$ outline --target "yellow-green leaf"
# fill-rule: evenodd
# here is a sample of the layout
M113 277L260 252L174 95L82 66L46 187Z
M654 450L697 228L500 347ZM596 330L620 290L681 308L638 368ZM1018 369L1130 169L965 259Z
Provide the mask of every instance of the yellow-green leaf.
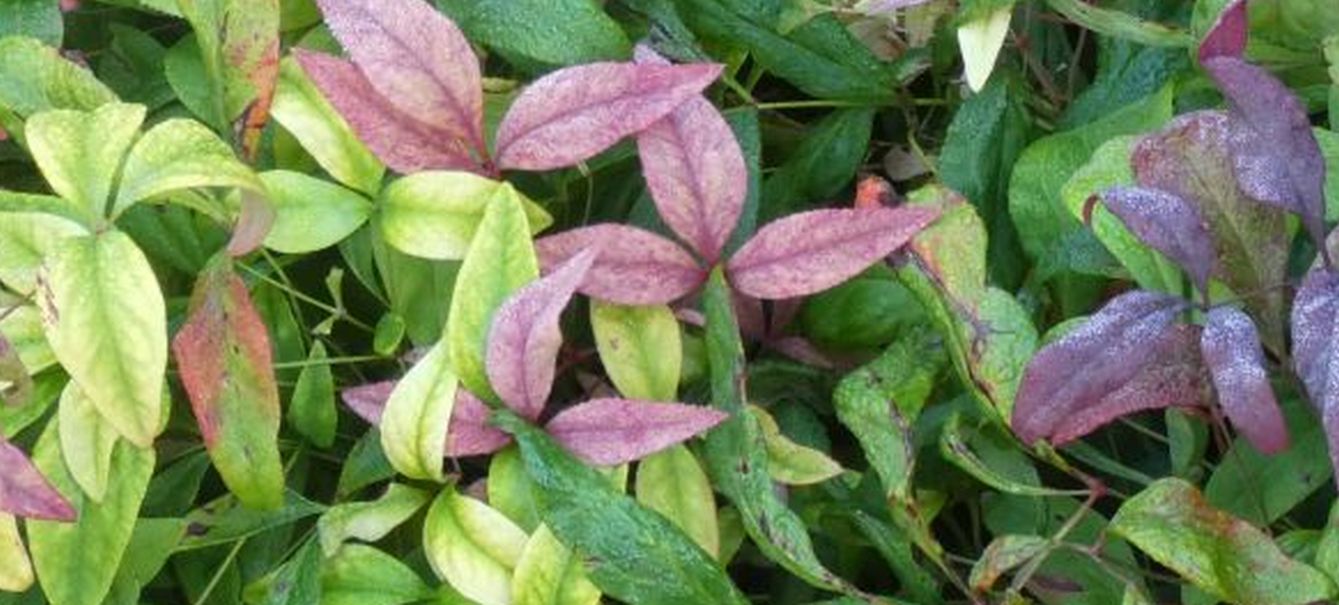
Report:
M32 38L21 36L0 37L0 55L6 59L0 63L0 108L24 117L43 110L60 108L75 109L91 109L116 100L116 95L96 78L91 71L61 56L58 50Z
M244 187L263 194L267 191L257 176L235 157L230 147L205 126L195 121L183 119L168 119L145 132L131 150L126 159L115 203L111 214L114 218L138 201L172 191L200 187Z
M586 575L582 560L560 542L546 526L541 525L530 537L515 568L512 584L512 590L515 605L597 605L602 594Z
M299 140L302 145L330 175L343 184L370 196L377 194L386 168L357 138L342 117L329 104L302 71L294 59L288 58L281 62L279 79L271 109L272 117Z
M820 451L795 443L783 434L774 418L767 412L758 406L750 405L749 410L758 420L766 446L768 458L768 469L775 481L790 485L808 485L821 482L836 476L842 472L842 466Z
M137 104L109 103L93 111L53 110L32 115L24 127L30 151L53 191L71 202L90 218L101 218L108 210L108 200L122 160L134 140L145 117L146 107Z
M714 493L705 472L691 451L685 445L678 445L647 457L640 462L636 476L636 497L639 503L661 514L673 522L707 552L716 558L720 552L720 534Z
M364 196L339 186L302 173L283 170L262 172L260 176L270 193L270 200L275 213L275 219L264 241L265 246L276 251L295 254L317 251L339 243L365 223L373 212L372 203Z
M386 241L403 252L419 257L440 260L458 260L465 256L490 201L498 191L501 183L469 172L449 171L424 171L403 177L392 183L382 192L379 207L381 214L378 224ZM515 194L524 206L531 233L537 233L552 224L552 219L543 209L519 194Z
M673 401L676 396L683 361L680 328L671 310L666 305L644 306L627 306L603 302L592 299L591 304L591 323L601 361L614 384L625 397L655 401Z
M451 369L444 341L440 342L399 381L387 402L380 424L382 448L391 464L398 472L412 478L439 481L443 479L442 470L449 424L457 393L458 379Z
M89 498L96 502L102 502L107 488L111 466L112 457L118 438L116 431L102 419L88 398L76 383L71 380L61 395L58 409L60 445L66 466L72 478Z
M436 499L428 513L424 528L424 551L434 571L463 595L483 605L510 605L512 601L512 571L519 562L528 540L524 532L501 513L478 500L458 494L449 486Z
M431 496L428 492L396 483L392 483L381 497L374 501L352 502L337 505L326 511L317 522L322 549L326 556L333 556L345 541L351 538L371 542L379 540L408 519L429 502Z
M0 214L0 283L18 293L29 293L35 289L37 271L43 260L64 238L88 233L87 229L75 222L49 213L33 212L7 212Z
M26 591L33 583L35 579L27 552L19 533L15 517L0 512L0 591L20 593Z

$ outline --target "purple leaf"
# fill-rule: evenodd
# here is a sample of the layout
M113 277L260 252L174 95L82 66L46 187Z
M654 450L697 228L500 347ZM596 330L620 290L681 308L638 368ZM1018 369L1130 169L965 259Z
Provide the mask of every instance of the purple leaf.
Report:
M524 287L508 298L496 312L488 337L486 368L489 380L495 391L506 405L527 419L536 420L542 412L551 390L557 356L562 343L562 336L559 324L561 314L599 254L598 246L584 250L566 261L547 276Z
M1138 187L1117 186L1106 190L1101 196L1106 207L1122 221L1131 232L1147 245L1162 253L1185 269L1200 292L1207 292L1209 278L1215 267L1216 255L1213 238L1199 207L1177 195L1157 189Z
M762 299L781 299L803 296L830 288L856 275L900 247L918 232L938 218L939 210L919 207L835 209L798 213L775 221L760 229L730 260L727 267L731 285L741 292Z
M345 404L358 416L370 424L378 426L386 404L397 383L394 379L347 388L341 392L341 397Z
M1187 373L1177 370L1164 358L1180 354L1187 345L1197 358L1197 341L1184 345L1183 331L1172 325L1184 304L1179 298L1143 291L1134 291L1116 297L1081 326L1039 351L1030 362L1020 384L1012 417L1013 431L1025 442L1032 443L1044 438L1059 444L1082 436L1123 413L1160 404L1161 400L1142 405L1137 399L1151 395L1172 397L1189 384ZM1163 382L1180 386L1164 394L1145 392L1148 386Z
M1273 454L1287 449L1289 442L1287 428L1264 367L1264 356L1255 324L1247 314L1233 307L1216 307L1209 312L1201 340L1202 355L1211 374L1220 405L1236 429L1261 453Z
M462 387L457 392L457 397L448 432L446 454L451 457L460 457L489 454L501 449L511 442L510 435L492 426L488 422L491 412L487 405Z
M354 64L332 56L302 49L293 49L294 55L311 80L357 135L379 159L392 169L404 174L431 169L459 169L478 170L478 166L461 140L415 119L398 110L376 91Z
M673 242L646 230L615 224L601 224L571 230L537 240L535 245L541 266L546 272L590 246L601 245L601 253L578 290L583 294L605 301L630 305L664 304L689 294L705 280L706 274L690 254Z
M714 64L671 66L605 62L576 66L559 70L535 81L517 98L500 124L497 135L497 163L502 169L548 170L572 165L598 154L625 137L643 130L707 87L720 74L721 66Z
M482 84L478 59L464 36L454 23L421 0L318 0L327 25L380 96L402 113L436 130L469 143L476 150L484 150Z
M1313 406L1320 410L1328 441L1332 465L1339 478L1339 274L1323 268L1315 268L1309 273L1295 299L1292 316L1293 353L1296 373L1305 385Z
M926 3L929 0L869 0L863 4L858 6L858 10L867 15L873 15L888 14L900 9L916 6Z
M0 435L0 502L0 512L20 517L58 521L75 521L77 513L66 499L46 480L23 452Z
M686 440L715 426L728 418L728 414L706 407L674 403L661 403L609 398L592 400L562 411L547 424L546 431L574 455L593 465L610 466L633 461Z
M708 264L714 263L738 222L748 190L748 176L742 152L732 130L720 113L709 101L699 95L688 99L668 116L656 122L637 136L639 152L648 188L662 218L677 235L690 244ZM666 65L670 64L645 46L637 46L638 63L650 65Z
M1248 30L1247 0L1234 0L1225 8L1200 45L1198 53L1199 60L1203 61L1216 57L1242 57L1246 47Z

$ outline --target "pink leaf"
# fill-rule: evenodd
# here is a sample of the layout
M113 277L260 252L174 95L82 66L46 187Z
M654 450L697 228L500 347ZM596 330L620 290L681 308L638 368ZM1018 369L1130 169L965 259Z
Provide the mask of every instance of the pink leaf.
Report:
M498 166L505 169L546 170L573 165L605 150L623 138L643 130L707 87L720 74L721 66L714 64L671 66L605 62L576 66L559 70L534 82L517 98L500 124L497 136Z
M241 210L231 238L227 245L227 253L234 258L244 256L260 248L273 225L276 215L274 208L267 199L252 191L241 191Z
M535 243L541 266L547 271L592 245L601 245L601 252L579 290L583 294L610 302L631 305L664 304L686 295L700 285L707 274L688 253L673 242L648 231L616 224L601 224L572 230L540 239Z
M903 206L895 208L842 209L811 211L792 215L775 221L762 228L731 258L727 267L731 284L741 292L761 299L781 299L803 296L833 287L854 276L900 247L918 232L939 217L936 209Z
M479 62L465 37L454 23L421 0L318 0L328 26L376 91L392 106L423 124L469 143L476 151L485 149L483 134L482 83Z
M730 126L715 107L699 94L690 98L671 114L653 124L637 136L640 156L648 188L662 218L673 231L692 246L708 264L714 263L738 222L748 190L748 175L742 152ZM666 65L670 63L643 46L638 46L637 58L639 63L650 65Z
M711 408L675 403L658 403L611 398L592 400L562 411L545 428L559 443L582 460L595 465L610 466L633 461L686 440L715 426L728 418L728 414Z
M1216 57L1242 57L1247 43L1248 21L1247 4L1246 0L1234 0L1223 11L1200 45L1198 53L1199 60L1203 61Z
M0 512L20 517L59 521L74 521L78 515L71 505L41 474L23 452L0 435Z
M478 170L477 164L470 156L462 141L445 132L421 122L398 110L379 94L353 64L333 56L294 48L294 55L312 81L331 104L349 124L358 137L386 165L403 174L430 169L463 169Z
M341 397L346 405L358 416L370 424L379 425L381 417L388 400L398 381L388 380L344 389L341 393Z
M1201 351L1211 374L1220 405L1236 429L1261 453L1274 454L1288 448L1289 440L1287 428L1264 367L1264 356L1255 323L1244 312L1232 307L1216 307L1209 312L1201 340Z
M524 287L506 300L496 313L488 336L487 373L491 384L505 405L532 421L538 418L544 407L551 389L557 356L562 342L559 320L562 312L585 277L598 255L598 247L585 249L559 266L549 275Z
M489 454L503 448L511 442L511 436L487 423L492 412L487 405L462 387L457 392L457 397L448 432L446 454L451 457L460 457Z

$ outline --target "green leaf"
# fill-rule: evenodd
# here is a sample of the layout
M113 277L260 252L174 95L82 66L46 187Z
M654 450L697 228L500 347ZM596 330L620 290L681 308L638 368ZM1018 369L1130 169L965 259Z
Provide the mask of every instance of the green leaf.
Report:
M371 485L395 477L395 470L386 459L380 445L380 432L374 427L357 440L347 455L341 468L336 490L337 496L344 498Z
M504 411L496 417L501 427L516 436L525 468L536 485L535 496L540 502L544 521L562 543L581 553L587 560L587 573L596 586L613 598L634 605L728 604L743 605L747 602L730 581L723 569L702 549L665 518L648 510L614 488L606 477L577 461L543 432L513 414Z
M1287 557L1266 534L1248 523L1210 506L1192 485L1175 477L1157 481L1125 502L1111 522L1111 530L1122 536L1162 565L1177 572L1199 588L1229 602L1268 605L1301 604L1330 599L1336 592L1334 584L1316 569Z
M432 261L407 255L388 245L383 238L375 235L375 227L369 226L345 241L341 246L341 251L352 250L367 243L390 305L391 311L404 318L407 334L414 345L421 347L432 346L442 339L461 263L453 261ZM374 214L373 225L380 219Z
M386 405L380 424L382 449L393 467L410 478L443 481L443 460L445 453L449 423L456 399L458 380L448 360L446 342L434 346L397 384Z
M270 591L263 602L266 605L303 605L322 602L322 555L316 539L309 539L293 556L290 560L278 569L274 576Z
M385 188L379 200L380 219L378 223L382 235L389 244L408 254L428 259L453 260L464 258L490 202L499 192L500 182L466 172L424 171L400 178ZM552 219L543 209L517 193L524 206L531 233L538 233L553 223Z
M324 344L318 340L313 346L305 366L300 373L289 403L288 420L295 429L312 443L322 448L329 448L333 445L338 422L338 412L336 407L333 377Z
M192 528L178 550L190 550L234 542L273 529L283 527L324 511L326 507L308 500L292 490L285 491L283 507L272 510L258 510L241 505L235 496L226 495L195 510L185 517L190 524Z
M604 13L599 2L592 0L438 0L437 5L455 20L471 40L481 41L497 50L502 56L521 63L523 67L529 62L557 66L628 58L631 53L631 44L619 24Z
M136 520L129 545L126 550L113 585L113 595L120 589L135 594L137 600L141 588L149 583L163 568L187 530L187 524L183 519L169 518L146 518L142 517Z
M405 320L395 313L385 313L375 326L373 342L373 350L376 354L388 357L394 355L404 340L406 329Z
M178 190L200 187L243 187L264 195L266 191L263 183L248 167L237 160L229 146L206 127L197 122L183 119L170 119L156 125L141 136L126 158L116 199L111 215L115 218L135 203L144 199Z
M56 215L42 212L2 212L0 216L0 282L15 292L28 293L36 290L38 270L46 256L58 247L62 240L68 237L87 234L88 230L78 223Z
M265 246L279 252L295 254L317 251L339 243L367 222L373 211L373 204L363 196L344 188L301 173L283 170L273 170L258 175L270 194L269 199L275 211L275 219L265 239Z
M493 455L490 461L486 485L488 502L527 532L534 532L540 524L540 515L535 497L533 493L534 485L527 474L518 449L514 447L507 447Z
M164 301L151 266L129 237L119 231L107 231L97 235L64 238L47 259L37 299L41 306L47 340L60 363L90 398L95 408L123 437L140 446L148 447L160 430L163 409L161 397L167 360L167 321Z
M90 112L71 110L52 110L33 115L25 124L25 133L30 151L52 189L59 195L73 203L89 218L101 219L108 210L108 199L123 158L137 135L147 110L141 105L110 103Z
M1038 536L1018 535L1003 535L993 539L972 568L968 582L972 588L981 593L989 592L999 578L1009 571L1044 553L1051 548L1050 542Z
M70 381L61 395L58 411L60 447L68 471L75 482L93 502L102 502L108 486L113 454L118 440L118 434L98 414L89 400L76 383Z
M116 100L115 94L98 80L89 70L62 57L56 49L32 38L20 36L0 37L0 55L6 58L0 65L0 107L23 118L45 109L67 109L90 110Z
M0 512L0 591L18 593L26 592L36 580L27 551L19 532L15 517Z
M80 513L75 524L28 520L26 525L33 562L44 593L53 605L98 605L111 588L120 562L130 541L138 512L154 467L155 456L152 449L139 449L125 441L118 442L112 458L110 474L117 479L109 483L102 502L95 502L84 496L64 465L59 440L59 421L49 423L34 449L34 462L46 477Z
M374 501L352 502L337 505L326 511L318 521L318 530L322 549L326 556L333 556L350 537L368 542L376 542L406 521L431 500L431 496L428 492L396 483L392 483L381 497Z
M11 35L22 35L36 38L49 45L57 47L61 46L64 26L58 3L41 0L7 0L0 4L0 38Z
M810 133L782 165L763 183L760 222L767 222L806 208L811 204L822 202L835 195L848 186L865 159L869 144L875 111L871 109L847 109L834 112L815 124Z
M955 413L948 421L940 434L939 447L941 455L947 460L981 482L1002 492L1024 496L1069 496L1087 494L1082 491L1069 491L1040 487L1035 471L1024 457L1021 463L1010 463L1018 457L991 455L1003 450L1014 450L1013 445L992 425L976 429L963 426L962 415Z
M546 526L541 525L530 537L515 568L512 585L513 602L517 605L596 605L600 600L600 591L586 576L582 560L560 542Z
M1287 450L1273 455L1262 454L1241 437L1235 439L1204 486L1205 497L1210 504L1244 520L1266 527L1285 515L1327 484L1332 476L1324 430L1307 404L1297 396L1280 399L1292 445Z
M629 398L656 401L673 401L676 397L682 362L680 329L676 318L668 306L624 306L591 299L590 320L601 362L614 385L622 395Z
M520 195L510 185L504 183L487 203L483 219L480 223L458 275L447 322L446 339L451 364L465 386L474 394L484 399L496 401L497 397L489 383L484 367L487 339L494 314L508 296L538 277L538 265Z
M509 605L512 601L512 572L520 559L528 538L524 532L498 511L475 499L457 494L453 487L447 487L437 497L427 515L424 527L424 551L436 574L451 584L457 591L482 605Z
M356 544L346 544L333 555L326 559L323 565L321 605L401 605L423 601L431 597L432 591L417 573L396 558L372 547Z
M636 475L636 498L639 503L659 513L674 523L708 553L715 557L721 555L720 536L715 499L709 479L694 455L686 446L680 444L649 456L640 461Z
M176 98L164 75L164 59L167 49L149 33L135 27L120 23L111 23L107 28L111 36L102 59L97 65L97 76L126 101L144 104L152 111L160 108Z
M821 451L795 443L784 434L774 418L765 410L757 406L750 405L747 410L755 417L763 435L767 450L769 471L776 482L788 485L808 485L823 482L840 474L843 470L842 466Z
M347 123L319 92L293 58L287 58L282 61L271 112L275 120L293 135L324 170L341 183L370 196L375 196L380 189L385 167L355 136Z

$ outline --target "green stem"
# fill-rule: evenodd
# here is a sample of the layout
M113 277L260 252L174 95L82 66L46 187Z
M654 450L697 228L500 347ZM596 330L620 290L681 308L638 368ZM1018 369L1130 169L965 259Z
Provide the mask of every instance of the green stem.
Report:
M345 357L332 357L320 360L307 360L288 362L282 362L271 364L274 369L283 369L302 368L316 366L327 366L334 365L386 361L386 358L378 356L349 356Z
M369 325L348 314L345 310L339 309L329 304L312 297L269 276L249 266L239 264L238 266L255 277L283 291L296 299L306 303L333 315L369 333L375 333L375 329Z

